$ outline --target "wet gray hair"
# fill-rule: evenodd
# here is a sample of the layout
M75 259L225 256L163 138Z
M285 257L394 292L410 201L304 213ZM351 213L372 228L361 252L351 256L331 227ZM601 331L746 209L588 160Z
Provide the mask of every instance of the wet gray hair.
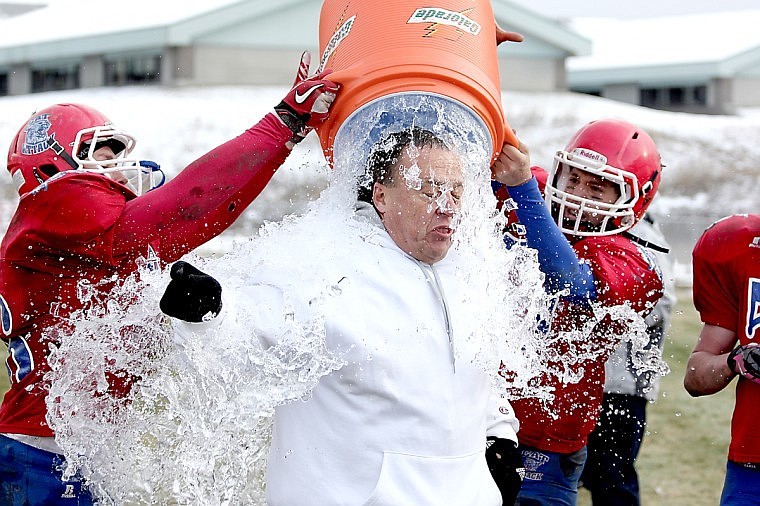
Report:
M360 184L358 196L360 200L371 203L374 183L379 183L387 185L394 185L398 173L397 168L404 149L410 145L418 148L427 147L437 147L450 150L450 146L443 140L431 131L418 127L413 127L408 129L389 133L372 147L365 168L365 184Z

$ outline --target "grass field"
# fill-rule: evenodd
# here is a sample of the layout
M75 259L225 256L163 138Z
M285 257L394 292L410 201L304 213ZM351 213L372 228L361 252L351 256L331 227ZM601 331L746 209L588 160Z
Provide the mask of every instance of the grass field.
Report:
M679 300L672 318L672 325L665 345L664 357L671 367L670 374L662 378L659 398L654 404L650 404L647 412L648 428L639 457L637 466L639 474L643 506L705 506L718 504L724 478L727 449L730 436L730 422L734 400L734 384L716 395L697 398L690 397L682 385L686 364L701 327L698 316L692 305L690 291L681 289L678 294ZM590 504L588 493L582 492L578 505L585 506Z
M717 395L694 399L685 392L682 383L686 363L701 326L688 290L682 290L672 320L672 325L665 347L664 355L671 368L671 373L662 379L659 399L648 407L648 430L638 461L639 476L641 481L643 506L705 506L718 504L723 481L731 415L734 401L733 385ZM580 506L588 506L590 502L588 494L582 491L579 502ZM7 376L0 373L0 393L7 389Z

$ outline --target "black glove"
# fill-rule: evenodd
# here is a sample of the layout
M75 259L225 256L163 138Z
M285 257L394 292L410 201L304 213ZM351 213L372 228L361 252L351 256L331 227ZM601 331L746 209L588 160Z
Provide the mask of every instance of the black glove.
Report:
M301 61L293 87L278 105L274 109L281 121L292 131L293 135L290 140L290 148L301 141L311 130L327 119L328 113L339 89L339 85L325 78L332 71L326 70L312 77L307 77L312 55L308 52L303 52Z
M507 439L492 437L487 437L486 459L491 474L501 493L503 506L513 506L516 500L525 472L524 466L521 455L515 442Z
M220 312L222 305L221 297L222 287L216 279L204 273L189 263L182 261L178 261L172 265L170 273L171 280L160 301L160 308L162 312L170 316L189 322L202 322L214 317Z
M756 343L751 343L743 346L737 346L729 355L727 359L728 366L734 373L739 374L753 382L760 383L760 346Z

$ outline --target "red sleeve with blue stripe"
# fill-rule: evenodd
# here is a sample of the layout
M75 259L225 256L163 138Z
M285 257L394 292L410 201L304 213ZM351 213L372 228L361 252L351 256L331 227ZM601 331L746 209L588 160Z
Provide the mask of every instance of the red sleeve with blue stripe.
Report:
M572 247L551 216L548 208L539 190L537 180L534 178L520 185L508 188L509 195L517 205L516 213L520 223L525 226L527 246L537 250L540 267L546 276L546 290L554 293L566 289L570 290L569 299L575 301L596 300L596 293L593 275L588 265L581 263Z

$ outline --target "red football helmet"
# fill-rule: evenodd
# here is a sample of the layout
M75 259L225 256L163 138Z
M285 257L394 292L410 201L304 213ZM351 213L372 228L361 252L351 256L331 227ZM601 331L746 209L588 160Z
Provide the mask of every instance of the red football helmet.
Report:
M84 170L103 174L123 184L138 196L163 184L165 177L158 165L153 162L127 158L134 148L136 142L134 137L116 128L103 114L88 106L77 104L57 104L35 113L19 131L10 145L7 166L20 195L28 193L59 172L74 170ZM104 160L96 160L93 156L96 150L104 146L111 147L115 157Z
M561 230L568 234L578 236L591 236L612 235L629 229L641 218L657 192L661 176L661 159L654 142L648 134L638 127L620 120L605 119L591 122L579 130L570 141L565 149L556 153L553 168L550 173L545 191L545 197ZM568 183L574 170L579 170L613 183L617 187L618 199L611 204L595 198L586 198L574 194Z

